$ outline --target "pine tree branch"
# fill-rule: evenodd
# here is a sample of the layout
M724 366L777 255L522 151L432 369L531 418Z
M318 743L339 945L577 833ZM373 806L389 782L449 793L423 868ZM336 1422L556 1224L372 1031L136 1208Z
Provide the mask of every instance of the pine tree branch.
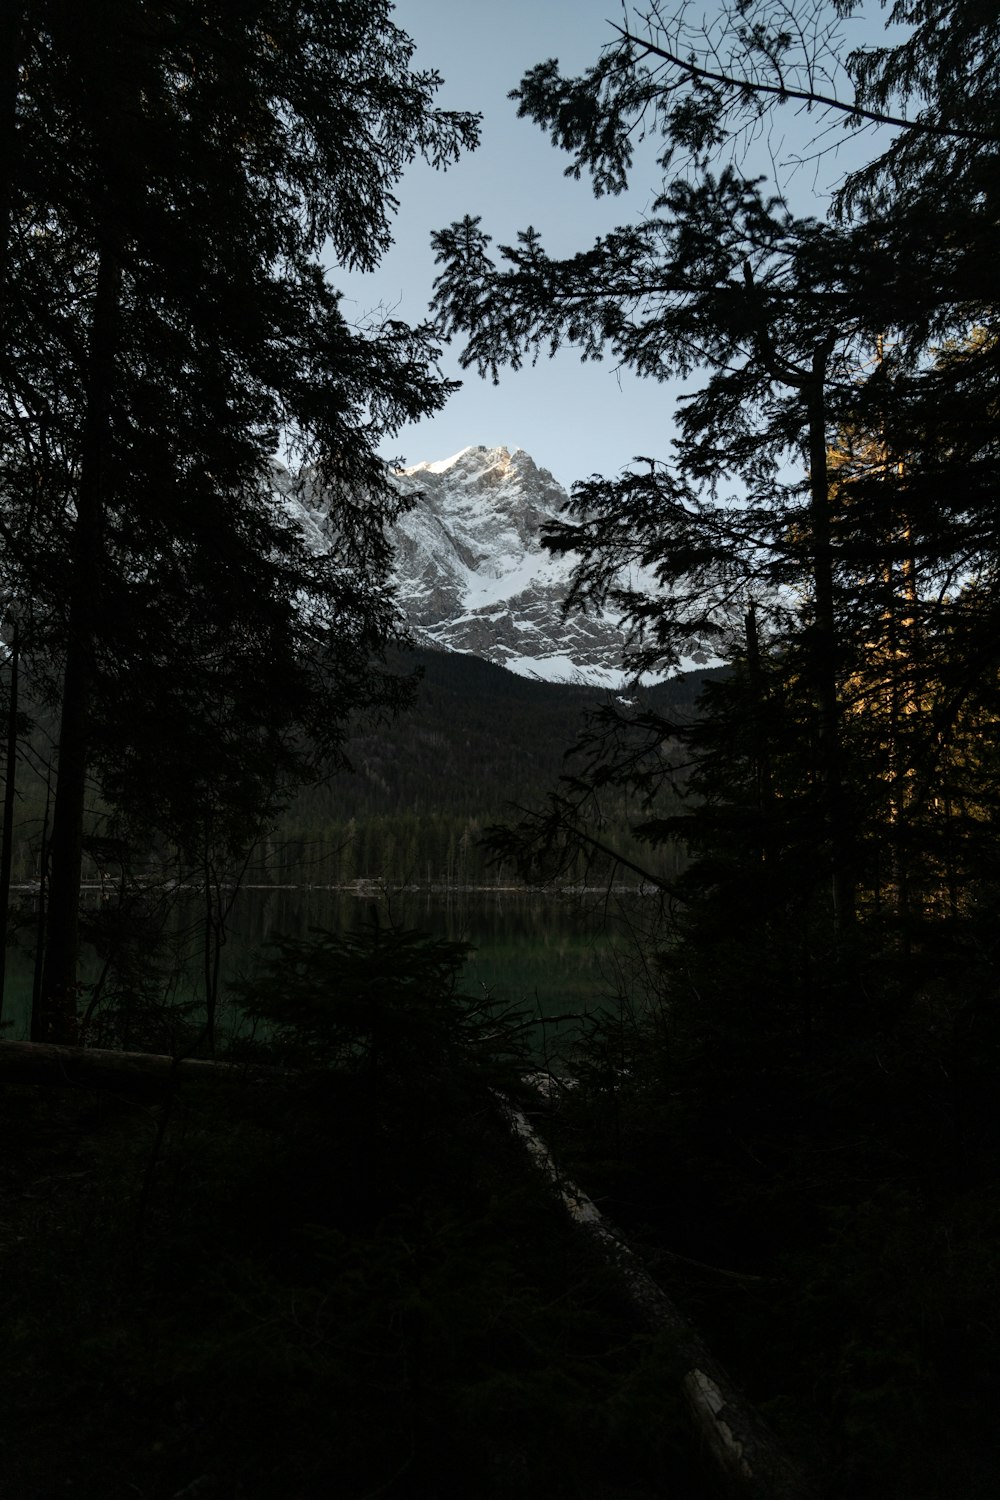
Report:
M918 120L908 120L809 90L791 88L784 84L771 84L733 77L704 68L616 25L615 29L623 40L641 48L646 56L655 56L679 68L691 77L749 93L775 95L781 100L795 99L840 111L856 119L927 134L973 141L992 141L995 137L964 129Z

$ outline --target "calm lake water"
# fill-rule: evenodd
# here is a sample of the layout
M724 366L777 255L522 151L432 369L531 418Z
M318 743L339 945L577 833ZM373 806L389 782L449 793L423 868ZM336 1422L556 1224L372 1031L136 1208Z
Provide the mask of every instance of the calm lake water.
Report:
M236 896L226 922L220 975L223 1004L227 985L252 973L269 937L279 933L303 937L312 927L339 931L379 920L473 946L461 983L467 991L484 986L506 1004L529 1008L540 1019L534 1039L540 1056L564 1054L577 1024L555 1017L586 1014L616 1001L624 983L635 989L635 943L628 935L654 919L657 900L634 892L545 893L501 890L444 892L423 890L351 892L301 886L243 890ZM164 974L164 990L179 1000L204 996L204 896L193 890L170 893L170 923L176 955ZM18 947L9 954L3 1032L10 1040L27 1036L30 1011L33 930L25 924ZM99 975L102 963L92 948L83 954L80 973L86 990ZM91 913L101 907L98 895L86 898ZM27 914L32 898L19 897Z

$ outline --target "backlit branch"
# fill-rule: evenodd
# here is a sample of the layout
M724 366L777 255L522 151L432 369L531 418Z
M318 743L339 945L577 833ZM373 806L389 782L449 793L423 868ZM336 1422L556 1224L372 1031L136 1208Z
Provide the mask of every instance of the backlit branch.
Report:
M840 111L853 118L877 124L945 137L969 140L988 140L993 138L980 133L926 121L908 119L873 110L808 89L796 89L783 82L775 84L735 77L703 67L621 27L614 26L622 40L641 49L643 56L654 56L680 69L690 77L705 82L709 82L744 93L772 95L782 100L792 99Z

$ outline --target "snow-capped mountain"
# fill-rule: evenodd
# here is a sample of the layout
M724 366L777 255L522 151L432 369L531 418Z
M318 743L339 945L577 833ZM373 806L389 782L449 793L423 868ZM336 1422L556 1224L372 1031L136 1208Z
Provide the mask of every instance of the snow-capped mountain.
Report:
M622 668L624 637L613 616L562 612L573 564L571 558L549 554L540 543L541 530L559 515L568 495L548 470L538 466L522 448L472 446L445 460L421 463L392 472L389 479L412 504L395 525L397 593L417 642L442 649L476 655L524 676L618 689L632 679ZM276 463L272 480L315 549L330 546L329 504L307 483L293 482L287 471ZM706 658L695 650L685 666L704 664Z
M400 599L417 640L445 649L475 654L525 676L616 687L626 680L620 664L624 637L609 617L560 614L572 566L570 559L552 556L540 545L540 530L557 516L567 497L564 488L522 449L472 446L443 461L425 462L394 472L393 482L416 503L397 523L397 575Z

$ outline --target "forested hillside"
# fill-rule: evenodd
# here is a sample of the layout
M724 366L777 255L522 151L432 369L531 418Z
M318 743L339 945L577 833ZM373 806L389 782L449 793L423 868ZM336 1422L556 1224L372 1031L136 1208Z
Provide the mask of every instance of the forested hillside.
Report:
M487 827L542 805L561 777L575 767L572 751L591 717L622 697L602 689L532 681L471 655L415 648L390 654L388 666L415 688L411 703L380 723L356 727L344 742L348 765L319 770L315 782L300 792L252 851L250 870L253 880L336 884L365 878L392 883L496 882L500 875L491 853L479 843ZM38 881L46 816L46 780L54 731L50 716L24 693L21 708L32 731L22 739L12 868L15 883ZM93 787L88 802L83 871L87 882L120 870L123 857L134 876L172 878L186 866L166 840L126 852L126 841L116 840L114 811ZM628 699L688 722L704 683L722 676L722 669L707 669L644 688ZM628 799L616 791L593 816L606 841L623 854L641 860ZM583 880L592 864L582 852L570 878ZM612 865L601 857L592 868L606 876ZM620 878L635 884L638 874L621 870ZM242 862L233 861L228 874L234 876ZM668 862L676 869L681 846ZM502 878L517 879L510 867Z
M487 883L516 878L513 867L501 875L489 851L479 845L486 827L543 805L561 776L575 766L569 753L593 715L618 696L598 689L536 682L469 655L420 649L392 658L395 670L420 674L414 704L394 720L352 736L346 746L352 769L301 793L276 828L268 861L275 875L336 883L365 877L403 883L436 882ZM690 673L642 690L636 699L686 720L693 716L695 701L704 682L719 672ZM642 852L630 830L633 810L624 794L616 791L593 816L603 841L641 864ZM607 878L613 862L582 849L567 874L568 879ZM619 870L618 877L635 884L640 877L633 871ZM680 848L664 862L676 871Z

